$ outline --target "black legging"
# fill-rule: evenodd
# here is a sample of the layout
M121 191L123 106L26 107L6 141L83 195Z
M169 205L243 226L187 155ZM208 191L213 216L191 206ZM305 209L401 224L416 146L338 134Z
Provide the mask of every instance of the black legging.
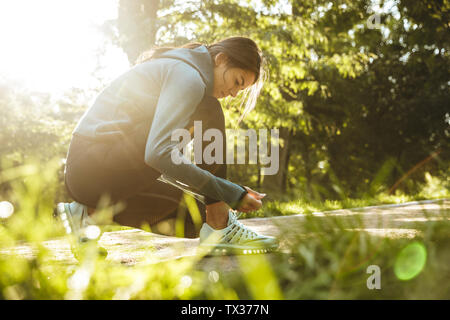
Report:
M114 221L122 225L140 228L144 222L152 226L164 220L175 218L179 213L185 217L184 236L191 238L198 236L198 229L194 225L191 217L186 208L179 206L184 193L179 189L156 179L161 175L158 171L148 166L144 161L145 148L150 126L144 122L131 133L111 141L95 141L74 135L70 144L65 167L65 183L69 194L74 200L91 208L96 208L102 196L107 194L112 203L123 202L126 208L114 216ZM215 128L221 131L224 138L222 155L226 156L226 136L224 115L219 101L214 97L206 96L197 107L186 129L190 129L196 120L202 121L202 128L203 132L210 128ZM223 158L222 164L198 164L199 167L219 177L226 179L227 167ZM205 205L196 200L203 222L206 220ZM207 205L218 200L205 197Z

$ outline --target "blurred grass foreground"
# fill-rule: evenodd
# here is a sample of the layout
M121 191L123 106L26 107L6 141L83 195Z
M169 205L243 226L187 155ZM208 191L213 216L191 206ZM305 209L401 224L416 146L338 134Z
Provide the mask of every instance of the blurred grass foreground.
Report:
M109 250L98 251L96 238L103 235L94 232L93 241L79 243L65 234L64 229L52 216L58 185L59 162L55 160L44 165L34 162L16 167L4 163L0 173L0 183L9 185L10 189L4 190L0 204L0 298L5 299L450 299L450 265L450 228L448 199L436 202L437 208L432 216L424 210L424 219L411 219L407 229L415 231L391 237L365 232L365 221L357 215L342 216L329 214L318 215L316 210L341 209L350 206L371 205L371 199L325 202L321 205L299 200L288 202L269 202L256 214L263 216L301 214L304 218L299 226L292 225L281 232L291 235L281 239L284 249L274 254L208 258L198 255L187 256L180 259L158 259L157 247L140 248L149 263L137 263L133 265L112 259ZM441 183L430 176L417 197L429 196L427 192L437 193L441 198L450 196ZM384 196L384 202L392 203L413 200L413 196ZM378 267L381 271L379 281L370 279L372 270ZM127 229L119 226L102 227L104 237L111 230ZM138 245L131 243L127 249L131 255ZM54 250L62 252L71 259L62 259ZM381 196L374 201L380 202Z

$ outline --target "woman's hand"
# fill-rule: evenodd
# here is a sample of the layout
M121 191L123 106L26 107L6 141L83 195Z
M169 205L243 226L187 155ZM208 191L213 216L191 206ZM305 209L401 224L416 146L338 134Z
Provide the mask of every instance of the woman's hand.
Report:
M266 195L253 190L246 186L244 186L248 193L246 194L242 200L240 206L236 209L239 211L246 213L252 212L257 210L261 208L262 207L262 203L261 199L265 197Z

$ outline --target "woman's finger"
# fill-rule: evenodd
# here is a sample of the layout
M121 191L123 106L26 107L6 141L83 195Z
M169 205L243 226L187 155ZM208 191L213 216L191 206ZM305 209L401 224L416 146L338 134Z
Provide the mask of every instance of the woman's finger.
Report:
M243 205L237 209L239 210L237 211L241 211L246 213L250 211L252 209L247 205Z
M261 199L267 195L264 193L260 193L246 186L243 187L247 190L248 194L249 193L253 196L257 198L257 199Z
M251 208L251 209L255 210L259 209L262 205L262 204L261 200L253 198L253 199L250 200L248 204Z
M262 202L249 194L247 194L244 198L240 208L238 210L246 213L251 212L257 210L262 207Z

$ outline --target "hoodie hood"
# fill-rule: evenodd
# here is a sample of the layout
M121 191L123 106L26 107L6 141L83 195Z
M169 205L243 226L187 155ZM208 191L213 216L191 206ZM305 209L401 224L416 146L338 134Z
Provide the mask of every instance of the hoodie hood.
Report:
M206 94L212 96L213 92L214 83L214 79L213 62L208 50L204 45L202 45L193 49L185 48L178 48L167 51L157 55L155 58L170 58L180 60L188 64L194 68L198 71L206 86Z

